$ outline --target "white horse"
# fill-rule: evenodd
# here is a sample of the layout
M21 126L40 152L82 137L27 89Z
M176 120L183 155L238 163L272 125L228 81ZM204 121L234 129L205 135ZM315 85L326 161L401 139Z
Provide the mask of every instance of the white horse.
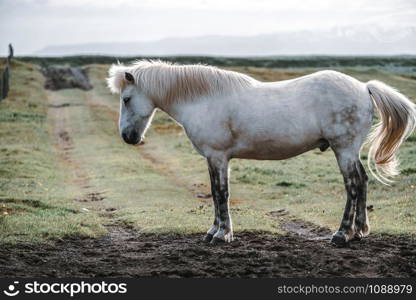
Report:
M372 126L373 106L377 109L381 119L368 138L370 146L368 158L370 169L377 179L384 183L390 182L390 177L397 174L396 154L400 145L414 130L416 122L416 108L414 104L394 89L378 81L361 82L347 75L333 71L322 71L291 80L267 83L258 81L246 75L202 65L176 65L159 61L146 61L142 60L127 66L114 64L109 71L108 85L112 92L120 94L120 108L119 131L126 144L137 144L142 140L156 109L164 111L181 125L197 151L207 159L215 211L214 221L204 240L213 243L233 241L232 221L229 212L229 161L233 158L267 160L280 160L290 158L318 147L323 151L329 147L334 151L341 172L344 178L347 195L346 207L339 230L332 236L332 242L341 246L354 238L361 238L370 232L366 209L367 175L359 159L360 150ZM375 172L371 168L374 162Z

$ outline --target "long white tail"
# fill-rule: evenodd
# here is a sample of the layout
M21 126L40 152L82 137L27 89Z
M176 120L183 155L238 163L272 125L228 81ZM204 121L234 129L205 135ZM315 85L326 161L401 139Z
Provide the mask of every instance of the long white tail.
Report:
M399 174L398 167L399 164L396 155L400 146L412 133L416 126L416 105L403 95L390 86L375 80L367 82L367 88L374 102L380 117L380 122L375 125L366 142L370 145L368 156L368 166L370 171L376 179L385 184L391 183L392 179L388 178ZM373 164L376 172L373 171Z

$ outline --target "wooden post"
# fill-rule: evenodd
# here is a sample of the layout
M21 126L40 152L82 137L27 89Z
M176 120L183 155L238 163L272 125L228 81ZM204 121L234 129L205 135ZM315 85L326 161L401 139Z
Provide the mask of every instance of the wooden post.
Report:
M6 60L6 66L2 74L1 73L0 84L0 100L1 100L7 97L9 90L10 69L10 62L14 55L14 50L11 44L8 45L9 51L9 53Z
M9 61L13 58L14 54L14 50L12 44L10 44L8 45L9 49L8 61Z
M7 97L9 89L9 66L7 65L3 73L2 84L3 85L2 90L2 99L5 99Z

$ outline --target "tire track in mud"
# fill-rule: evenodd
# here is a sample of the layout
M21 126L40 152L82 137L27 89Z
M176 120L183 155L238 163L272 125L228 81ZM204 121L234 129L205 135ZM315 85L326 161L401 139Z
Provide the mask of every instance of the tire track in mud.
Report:
M74 103L68 103L65 98L58 92L47 91L49 105L48 106L48 117L51 123L51 132L54 138L56 148L63 164L67 170L75 175L70 180L70 184L77 187L83 195L73 200L81 202L93 202L105 200L104 192L98 191L93 187L90 181L87 170L83 166L82 162L73 155L73 151L75 150L75 145L72 137L73 135L71 124L71 110L75 106L83 106L82 104ZM83 211L88 211L88 209L84 207Z

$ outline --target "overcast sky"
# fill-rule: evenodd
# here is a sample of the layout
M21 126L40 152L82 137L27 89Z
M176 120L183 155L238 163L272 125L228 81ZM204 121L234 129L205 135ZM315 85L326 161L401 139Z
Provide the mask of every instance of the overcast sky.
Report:
M0 0L0 54L6 54L6 46L10 41L15 45L17 55L29 54L46 46L53 45L99 42L122 42L152 40L170 37L183 37L207 35L253 35L283 31L300 30L320 30L338 26L360 25L370 30L374 24L387 27L416 26L416 0L309 0L192 0L113 0L109 1L99 0Z

